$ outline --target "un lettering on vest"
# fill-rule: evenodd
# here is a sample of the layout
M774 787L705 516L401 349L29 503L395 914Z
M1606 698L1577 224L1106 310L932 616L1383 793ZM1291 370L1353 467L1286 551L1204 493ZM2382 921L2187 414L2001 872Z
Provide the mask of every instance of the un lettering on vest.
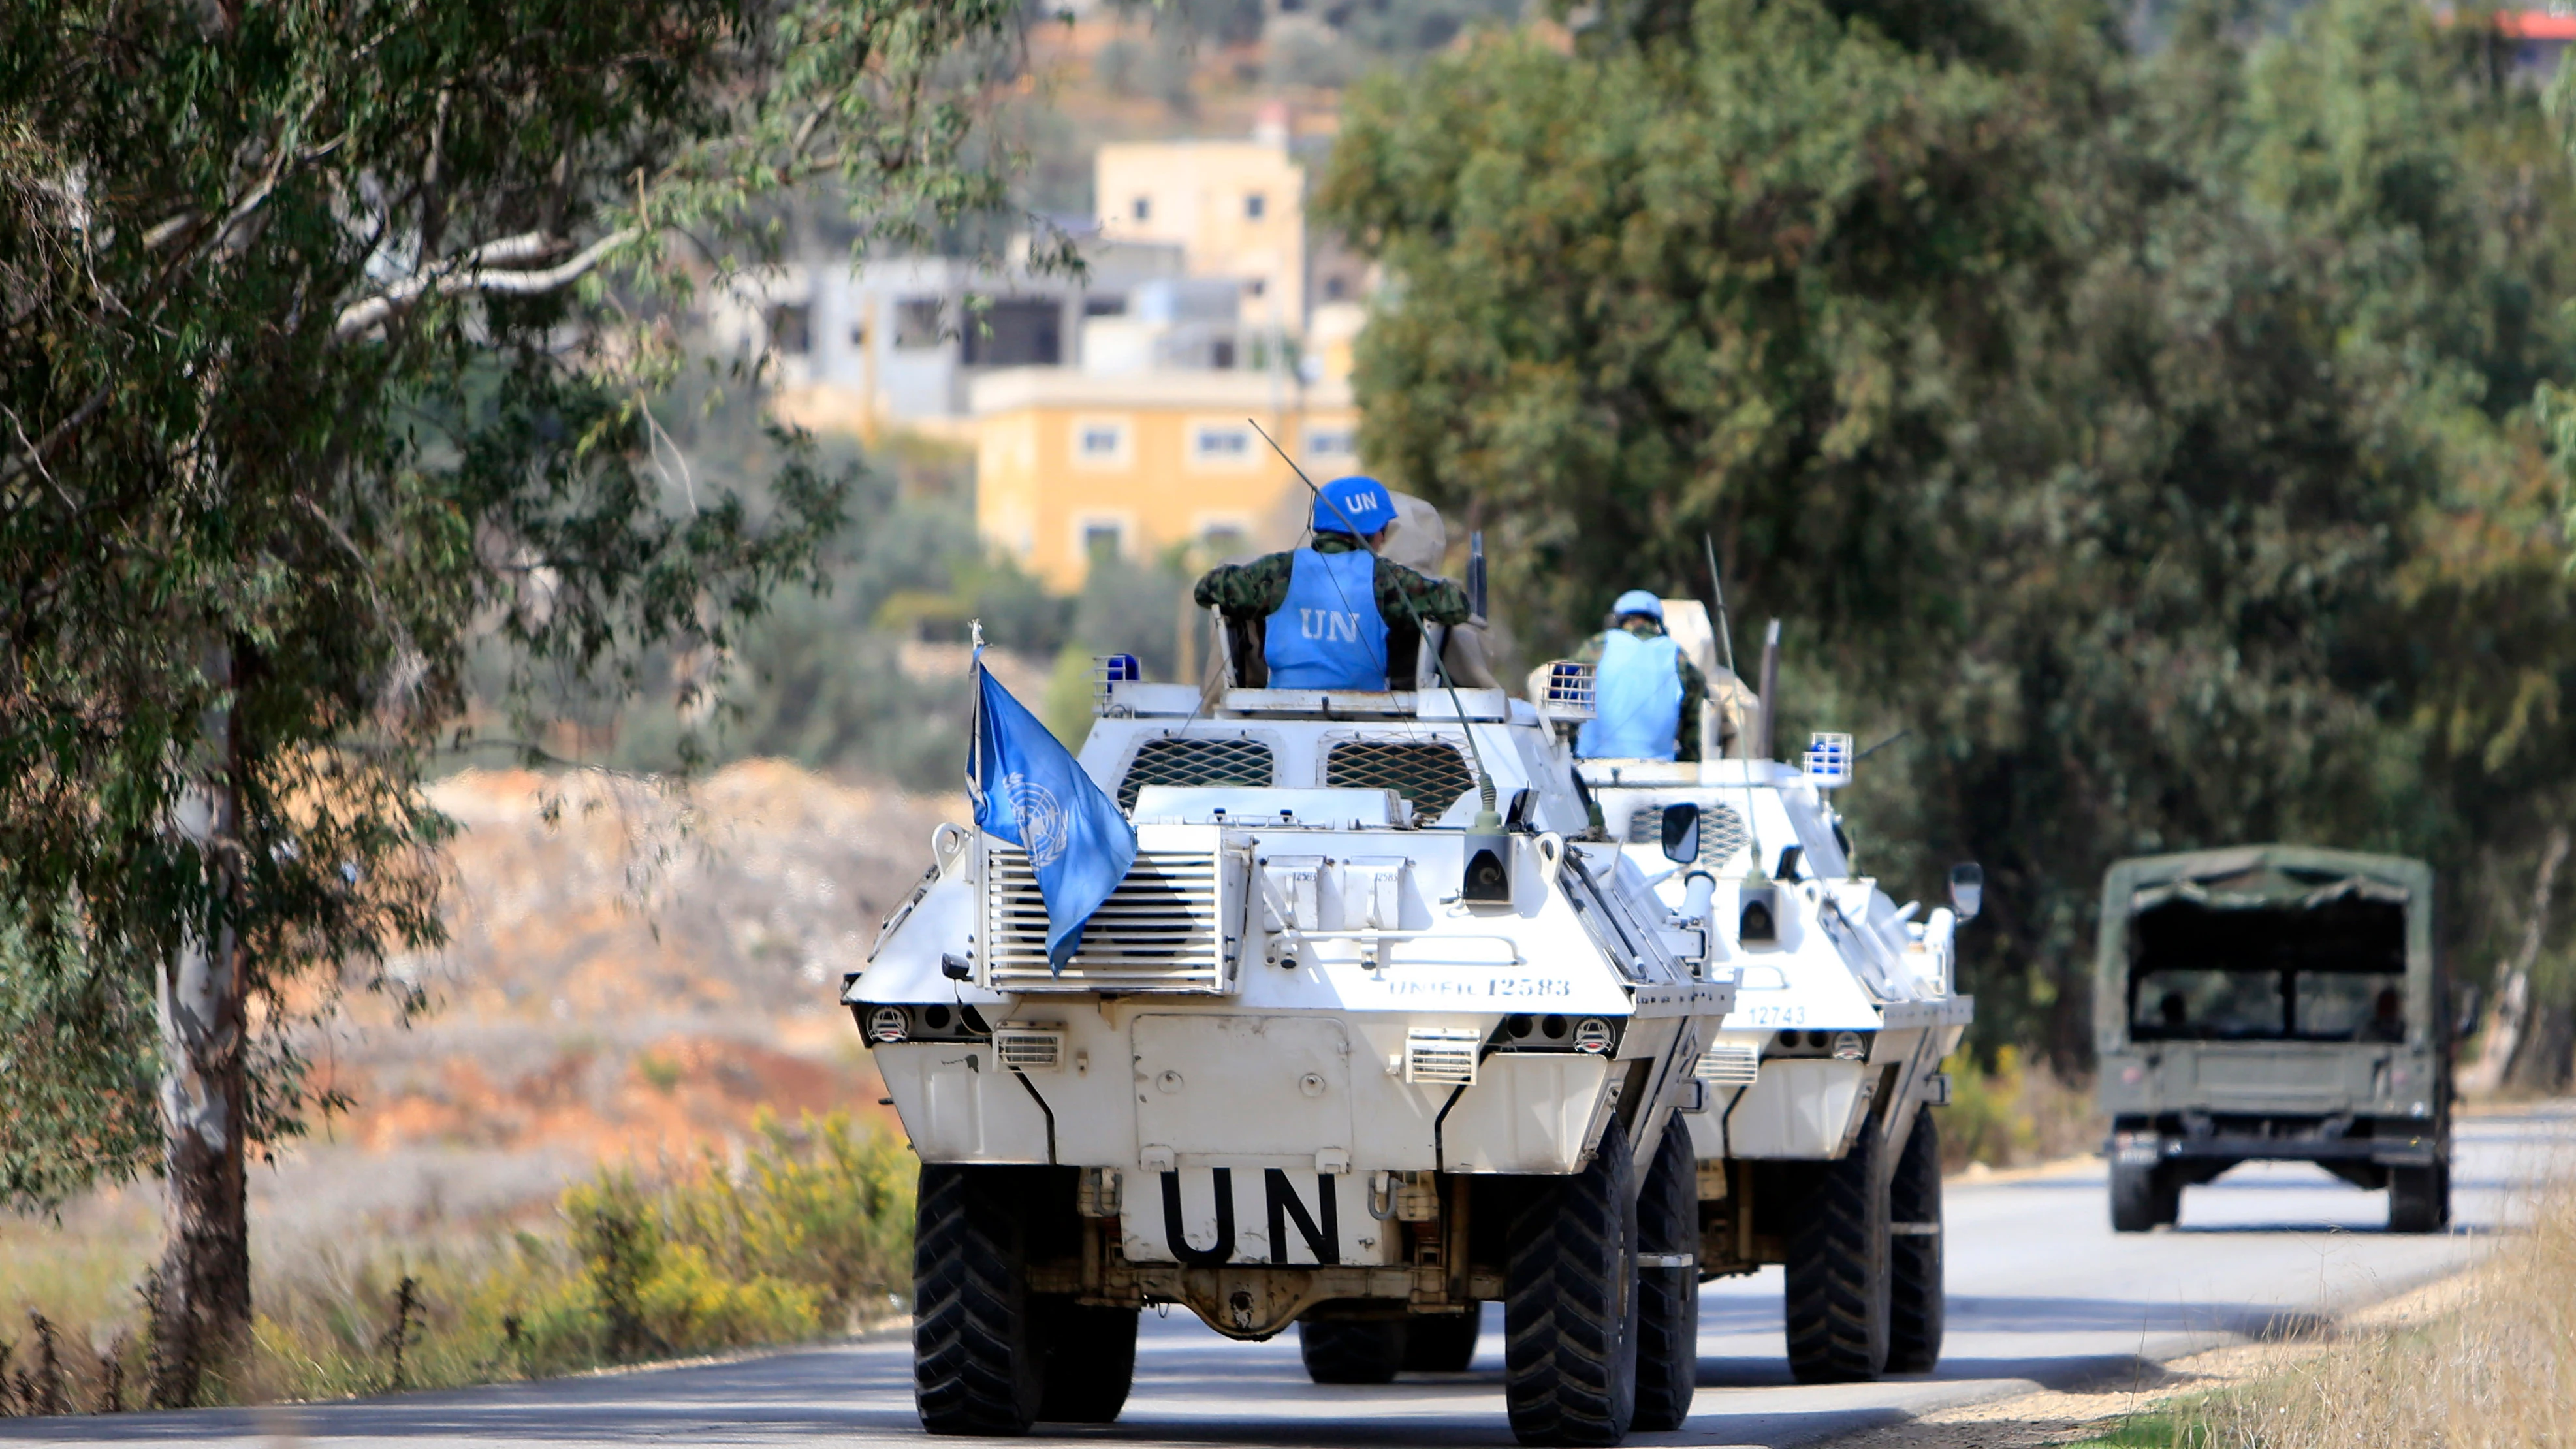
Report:
M1329 642L1360 643L1359 615L1354 612L1309 608L1299 608L1300 632L1305 639Z

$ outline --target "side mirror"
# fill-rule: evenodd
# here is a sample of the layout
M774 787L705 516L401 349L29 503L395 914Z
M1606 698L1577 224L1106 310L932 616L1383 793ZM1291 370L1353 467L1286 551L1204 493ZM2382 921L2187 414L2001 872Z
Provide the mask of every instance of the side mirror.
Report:
M1680 864L1692 863L1698 859L1701 812L1699 805L1688 803L1677 803L1666 807L1662 814L1661 841L1663 853L1670 860Z
M1951 867L1948 880L1950 894L1956 916L1963 923L1975 919L1981 912L1984 879L1981 866L1974 862L1962 862Z

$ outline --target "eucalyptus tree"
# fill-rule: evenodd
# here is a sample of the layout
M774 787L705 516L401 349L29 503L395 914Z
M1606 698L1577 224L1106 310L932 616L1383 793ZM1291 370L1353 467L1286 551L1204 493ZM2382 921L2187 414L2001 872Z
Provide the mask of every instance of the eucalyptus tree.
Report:
M154 1170L167 1180L168 1240L155 1280L156 1398L190 1403L244 1341L250 1314L245 1151L292 1133L313 1106L292 1025L342 985L380 986L387 954L436 942L439 818L419 790L425 767L467 727L469 652L507 646L509 720L531 730L543 691L569 683L633 689L642 650L695 648L716 659L775 588L817 582L817 546L841 523L845 485L797 448L755 489L664 471L649 402L679 364L675 319L688 299L782 236L789 198L821 192L847 204L862 246L921 243L1004 204L1007 155L979 123L1013 61L1017 6L979 0L20 0L0 11L0 909L11 925L4 1185L17 1202L50 1202L92 1180Z

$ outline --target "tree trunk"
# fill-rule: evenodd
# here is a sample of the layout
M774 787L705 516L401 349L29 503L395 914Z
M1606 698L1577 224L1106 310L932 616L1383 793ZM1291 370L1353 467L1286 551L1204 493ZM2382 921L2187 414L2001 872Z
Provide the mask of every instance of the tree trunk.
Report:
M160 1097L165 1137L165 1244L155 1286L154 1402L166 1408L197 1403L208 1370L218 1370L247 1344L251 1318L244 1134L246 1123L245 1005L239 939L229 920L240 887L239 810L234 778L240 758L228 704L209 716L204 762L182 795L175 818L178 834L203 856L220 899L211 932L190 924L157 978L157 1006L164 1066ZM232 649L213 650L208 675L230 687L237 683Z
M2499 977L2477 1060L2460 1074L2460 1089L2470 1093L2492 1093L2504 1084L2525 1042L2530 1021L2530 978L2544 943L2555 878L2570 848L2570 834L2564 826L2552 828L2547 837L2520 946L2509 966Z

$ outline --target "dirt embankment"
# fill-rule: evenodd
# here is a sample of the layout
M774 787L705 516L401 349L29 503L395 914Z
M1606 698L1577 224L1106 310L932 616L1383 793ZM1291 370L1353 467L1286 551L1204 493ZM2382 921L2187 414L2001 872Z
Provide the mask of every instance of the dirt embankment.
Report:
M359 1001L317 1046L325 1077L357 1103L286 1154L266 1196L289 1218L329 1202L330 1211L482 1219L543 1209L557 1187L601 1162L737 1152L758 1109L788 1116L841 1108L894 1125L847 1015L834 1001L843 973L861 963L883 916L919 878L935 823L963 816L964 802L839 783L777 761L731 766L688 788L624 779L478 770L441 782L432 798L463 827L448 852L447 948L388 964L395 975L422 988L433 1010L406 1027L375 1002Z

